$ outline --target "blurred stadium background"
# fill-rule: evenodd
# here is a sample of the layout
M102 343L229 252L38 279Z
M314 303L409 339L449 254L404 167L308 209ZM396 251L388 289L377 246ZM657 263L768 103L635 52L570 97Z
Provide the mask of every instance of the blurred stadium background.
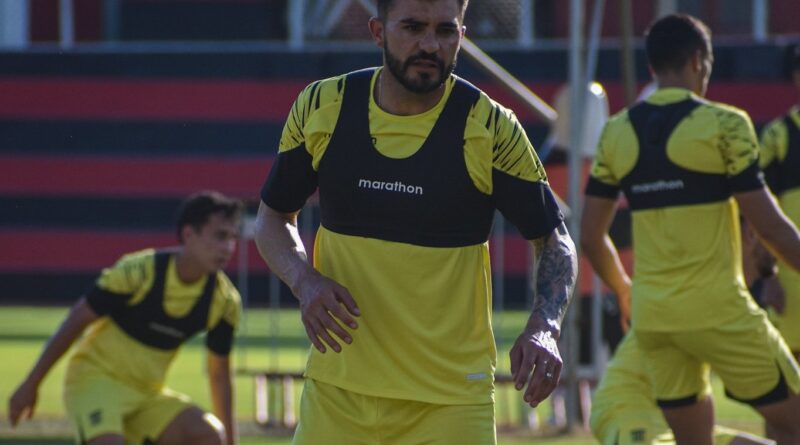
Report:
M8 315L12 306L39 306L61 311L91 285L98 271L129 250L174 244L172 213L182 197L199 189L215 189L245 199L254 210L261 184L269 168L286 115L296 94L310 81L382 62L367 32L363 0L0 0L0 302ZM602 3L595 79L606 89L610 113L618 112L649 80L640 35L656 16L677 10L701 17L714 31L716 58L708 97L741 107L749 112L758 128L797 101L797 95L787 79L786 48L800 39L800 8L795 0L611 0ZM549 104L569 79L571 5L581 4L585 15L582 27L587 34L596 0L471 0L466 19L469 37ZM491 246L499 270L495 281L498 318L501 327L514 327L514 312L528 306L529 260L527 243L500 220ZM294 299L270 275L251 242L243 241L241 254L228 271L245 295L248 307L294 307ZM257 322L245 322L246 335L238 365L274 368L267 350L285 340L290 327L278 328L277 319L261 312ZM462 56L457 72L515 110L536 147L543 145L551 128ZM603 367L597 353L601 317L592 322L589 297L576 300L574 326L583 339L578 355L593 376ZM29 339L33 351L0 386L0 413L4 413L7 395L31 363L46 335L14 331L13 324L0 335L0 351L6 356L17 337ZM569 196L567 164L546 162L551 183L560 196ZM612 235L621 246L629 245L629 217L624 210L616 219ZM319 217L312 204L303 214L303 235L310 242ZM633 65L625 66L625 30L632 32ZM587 297L592 291L591 272L584 268L580 294ZM614 336L613 308L605 310L607 336ZM298 371L301 360L290 359L281 371ZM49 413L57 416L60 406L55 399ZM12 319L26 319L17 307ZM248 380L247 397L251 397L254 383Z

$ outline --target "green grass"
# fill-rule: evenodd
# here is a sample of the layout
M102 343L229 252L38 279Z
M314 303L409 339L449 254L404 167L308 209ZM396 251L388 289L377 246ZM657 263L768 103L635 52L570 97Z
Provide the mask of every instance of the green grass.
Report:
M11 393L29 370L38 356L44 343L66 314L66 308L3 307L0 311L0 352L4 358L4 364L0 368L0 445L21 444L61 445L73 442L66 439L55 439L10 437L6 416L6 403ZM233 357L236 368L267 369L286 371L301 371L305 361L308 343L297 312L289 310L272 313L265 310L248 310ZM184 347L170 370L167 383L171 388L189 395L199 406L208 407L209 402L204 363L205 350L201 339L196 339ZM61 385L66 360L62 360L51 372L41 387L35 419L39 419L37 428L59 425L62 431L49 432L40 436L51 436L65 433L61 395ZM254 379L244 375L235 377L237 417L245 434L258 436L251 438L245 437L242 444L289 444L290 439L264 437L254 425ZM718 381L714 384L718 423L758 433L761 429L761 422L751 408L731 402L724 398ZM525 322L526 314L519 312L505 312L495 321L496 337L498 344L498 372L507 373L509 368L507 351ZM518 393L498 387L497 408L498 423L518 423L521 411L521 401ZM583 445L594 443L585 435L574 435L568 438L547 439L537 438L536 443L548 445ZM504 436L500 444L509 445L522 443L531 438L516 439ZM539 413L539 419L549 419L549 404L545 403ZM300 385L296 385L296 397L299 397Z

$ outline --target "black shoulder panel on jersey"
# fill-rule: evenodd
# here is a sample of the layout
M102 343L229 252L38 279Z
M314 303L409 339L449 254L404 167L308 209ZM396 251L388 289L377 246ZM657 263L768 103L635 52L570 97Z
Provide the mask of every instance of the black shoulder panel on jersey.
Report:
M468 172L464 154L464 134L469 112L480 96L480 91L469 83L457 78L445 105L426 140L416 152L407 158L394 159L384 156L374 146L369 125L370 83L374 68L350 73L346 79L341 112L327 149L319 164L319 183L321 222L325 228L338 233L431 247L458 247L483 243L487 240L493 218L494 208L491 197L479 191L475 186Z
M206 345L209 350L219 355L228 355L232 349L233 346L234 330L233 326L222 318L207 334L206 339Z
M614 199L618 198L621 188L620 186L612 185L604 183L591 176L588 179L585 190L585 194L589 196L594 196L604 198Z
M517 178L497 169L493 169L493 196L496 208L518 229L525 239L531 240L540 238L549 234L559 225L563 222L564 218L549 185L545 183L528 181Z
M730 189L732 193L746 192L756 190L762 188L765 184L764 179L764 175L759 167L757 158L746 168L738 174L728 178Z
M111 292L95 285L85 296L87 303L94 313L99 316L103 316L115 313L124 308L127 302L132 296L131 294L124 294Z
M694 99L688 99L677 103L660 106L644 102L632 107L628 114L639 144L639 154L636 165L621 181L622 187L632 211L724 201L730 197L731 192L728 178L723 174L712 174L696 172L680 167L668 159L667 152L667 141L681 121L691 117L692 112L702 103Z
M269 207L279 212L288 213L298 211L304 206L306 201L315 191L317 187L317 173L312 166L312 159L304 144L291 150L279 153L273 163L268 176L261 190L261 199Z
M153 283L149 291L139 303L133 306L127 306L123 309L110 314L115 323L124 331L139 342L152 347L164 350L174 350L197 333L206 328L212 299L217 282L216 273L209 274L206 283L202 292L198 297L195 304L185 316L178 318L169 316L164 309L164 293L167 267L173 252L169 251L157 251L154 258L155 266Z

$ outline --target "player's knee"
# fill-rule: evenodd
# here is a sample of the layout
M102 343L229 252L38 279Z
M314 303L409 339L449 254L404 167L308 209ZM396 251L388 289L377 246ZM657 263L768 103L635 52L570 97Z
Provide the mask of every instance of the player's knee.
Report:
M190 425L188 425L186 430L187 442L197 445L224 445L226 433L225 428L221 421L215 415L206 412L202 417L202 421L194 422Z

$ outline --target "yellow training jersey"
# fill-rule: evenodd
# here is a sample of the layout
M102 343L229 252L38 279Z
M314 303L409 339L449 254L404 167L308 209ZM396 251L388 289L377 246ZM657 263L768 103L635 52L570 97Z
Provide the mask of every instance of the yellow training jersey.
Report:
M615 198L622 189L632 209L633 250L635 260L632 291L633 321L637 330L667 331L700 329L722 324L744 311L758 310L745 286L741 263L741 247L738 208L731 193L753 190L763 186L757 166L758 146L752 124L746 112L730 106L704 100L683 89L668 88L656 91L646 102L616 115L607 123L600 141L587 190L588 195Z
M142 304L156 281L156 251L149 249L124 255L114 266L103 270L96 283L96 288L86 296L91 308L102 317L90 325L70 361L70 375L80 377L80 371L84 367L92 367L143 390L156 391L162 387L167 370L178 349L171 347L167 349L144 344L121 328L114 318L133 310ZM205 314L198 314L207 333L206 342L209 349L218 354L227 355L231 349L232 337L240 317L240 298L238 292L222 271L216 273L216 283L210 294L210 300ZM207 285L208 276L193 283L183 283L176 273L174 255L168 255L165 259L166 266L163 277L163 313L176 319L187 316L196 306ZM144 325L148 320L140 320Z
M768 181L770 170L774 165L784 163L789 159L790 147L789 134L790 128L789 123L793 124L796 132L800 127L800 107L795 106L783 117L772 121L765 128L762 134L760 164L767 174ZM777 196L783 210L795 224L800 224L800 186L792 184L783 187L779 186L778 190L773 189L777 188L770 184ZM800 156L799 152L794 156ZM795 144L800 144L798 140ZM776 178L780 180L785 178Z
M322 220L314 245L314 267L348 288L362 311L352 345L344 345L342 353L311 351L306 376L354 392L374 396L446 404L489 403L492 399L496 356L491 326L491 292L489 252L486 241L494 209L499 209L529 240L547 235L562 221L546 180L545 171L515 115L454 75L449 78L441 101L427 112L412 116L395 116L378 108L371 93L380 70L360 72L319 81L305 88L293 106L280 141L280 153L262 190L262 200L273 209L289 213L300 209L319 183Z
M765 171L768 184L777 197L783 211L795 225L800 224L800 106L795 106L783 116L769 123L762 132L760 165ZM792 350L800 350L800 325L797 321L800 316L800 274L779 259L779 272L778 277L786 295L785 309L782 314L773 313L773 319Z

